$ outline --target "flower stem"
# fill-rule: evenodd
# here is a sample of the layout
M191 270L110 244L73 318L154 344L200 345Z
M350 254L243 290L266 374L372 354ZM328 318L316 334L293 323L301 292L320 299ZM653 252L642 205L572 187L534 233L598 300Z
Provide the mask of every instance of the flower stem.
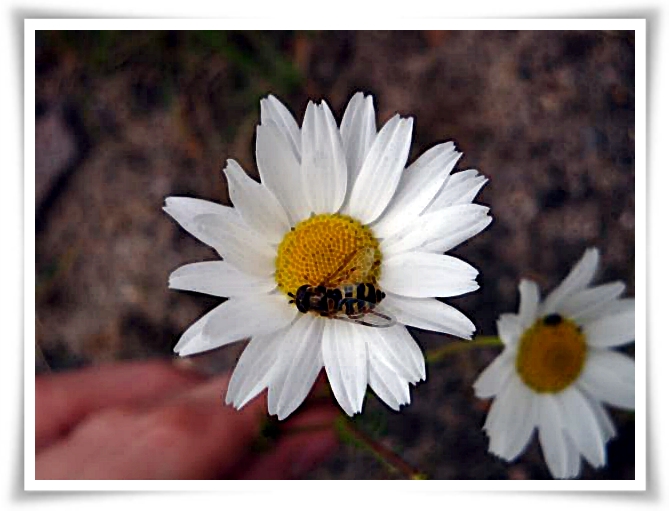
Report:
M394 452L379 443L362 431L350 420L346 417L342 415L335 423L337 431L341 440L362 448L369 452L393 473L401 474L410 479L427 479L427 476L410 465Z
M495 336L480 336L471 341L458 342L454 342L426 353L426 363L432 363L437 362L451 354L460 352L479 347L501 347L503 344L499 338Z

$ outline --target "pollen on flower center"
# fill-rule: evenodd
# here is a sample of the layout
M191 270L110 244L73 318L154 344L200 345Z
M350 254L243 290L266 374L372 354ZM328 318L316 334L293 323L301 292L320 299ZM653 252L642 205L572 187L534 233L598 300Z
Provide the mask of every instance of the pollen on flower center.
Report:
M286 234L279 246L275 263L276 267L275 279L280 289L285 293L295 293L299 287L305 284L317 286L334 277L353 256L363 250L373 249L374 261L360 273L361 268L357 268L356 283L367 283L376 284L380 273L381 254L378 244L370 229L349 216L337 214L319 214L300 222Z
M516 369L524 383L537 392L542 393L556 393L570 385L578 376L583 368L586 356L586 344L584 336L577 325L572 321L554 313L539 320L523 334L520 340L516 363Z

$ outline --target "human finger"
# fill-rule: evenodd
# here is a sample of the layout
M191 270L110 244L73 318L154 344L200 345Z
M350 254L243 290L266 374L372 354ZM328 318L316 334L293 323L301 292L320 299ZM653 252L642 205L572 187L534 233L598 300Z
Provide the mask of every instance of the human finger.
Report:
M74 429L69 436L44 450L36 459L36 479L202 479L215 478L228 473L248 454L251 445L259 432L261 420L266 414L266 401L264 397L256 398L240 411L224 404L223 398L230 376L213 379L154 407L121 407L104 410L89 416Z
M335 451L339 443L334 424L341 413L331 404L320 404L298 414L293 418L289 419L285 425L281 425L275 444L270 446L267 452L257 455L253 459L237 477L245 479L285 479L302 477L322 462Z
M191 388L203 382L206 378L191 369L177 366L169 360L107 364L58 374L38 376L35 380L35 439L37 451L69 432L71 428L90 414L104 408L135 404L168 396L174 392Z

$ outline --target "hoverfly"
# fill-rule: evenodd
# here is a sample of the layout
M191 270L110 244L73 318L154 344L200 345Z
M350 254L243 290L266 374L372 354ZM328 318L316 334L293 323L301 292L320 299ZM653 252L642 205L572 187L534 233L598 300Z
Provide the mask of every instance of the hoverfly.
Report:
M300 312L305 313L312 311L324 317L352 322L373 327L391 327L397 322L392 316L378 307L379 302L385 297L385 293L372 284L361 282L375 264L373 247L365 247L350 254L336 270L324 278L316 287L308 284L303 285L294 293L287 293L293 299L288 303L294 303Z

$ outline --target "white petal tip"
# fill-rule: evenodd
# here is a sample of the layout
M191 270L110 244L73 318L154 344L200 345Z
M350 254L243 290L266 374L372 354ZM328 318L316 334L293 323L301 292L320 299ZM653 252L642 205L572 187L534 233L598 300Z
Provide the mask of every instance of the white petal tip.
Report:
M511 462L515 460L519 456L516 456L512 458L508 458L505 454L498 452L493 448L491 447L490 446L488 452L498 458L502 460L507 462Z
M399 122L409 130L412 130L414 121L414 117L407 117L405 118L400 118Z
M183 199L183 197L167 197L165 198L164 209L169 208L179 201L179 199Z

